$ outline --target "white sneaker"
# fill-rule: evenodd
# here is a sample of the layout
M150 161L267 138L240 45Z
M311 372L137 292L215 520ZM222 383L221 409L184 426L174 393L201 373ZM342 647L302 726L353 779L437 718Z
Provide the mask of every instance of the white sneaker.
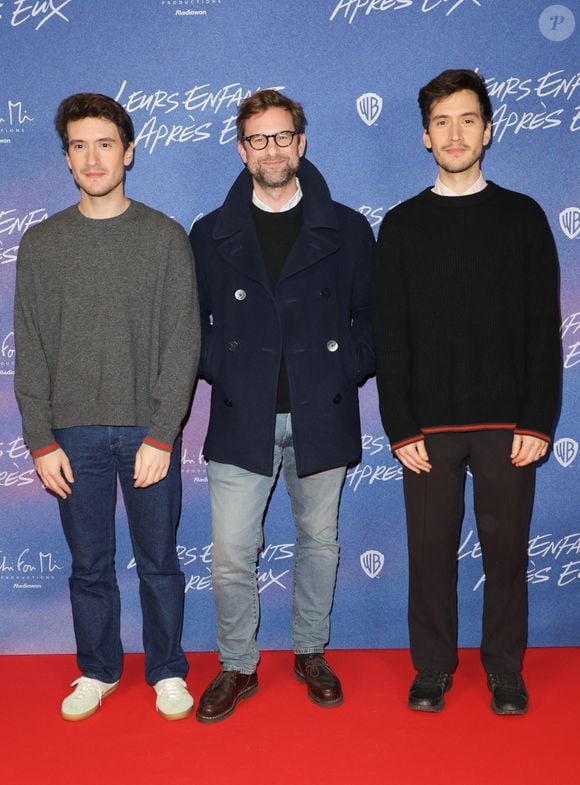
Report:
M112 683L107 683L87 677L81 676L70 685L75 687L75 691L65 698L62 704L61 711L63 719L71 721L75 721L82 720L89 717L99 709L103 698L117 689L119 681Z
M153 687L157 695L156 706L157 711L167 720L178 720L186 718L191 714L194 702L192 697L189 693L185 682L182 678L176 677L170 677L158 681Z

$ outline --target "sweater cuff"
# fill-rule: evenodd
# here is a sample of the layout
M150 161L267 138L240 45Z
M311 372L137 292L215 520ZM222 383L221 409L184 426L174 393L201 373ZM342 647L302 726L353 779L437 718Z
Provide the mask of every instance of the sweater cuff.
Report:
M61 446L55 442L51 444L33 451L30 453L33 459L43 456L57 450Z
M410 444L418 442L424 440L424 434L420 434L415 436L405 439L395 443L391 443L391 451L394 452L394 451Z
M146 436L143 440L144 443L157 449L167 452L171 453L173 448L172 445L165 444L158 441L152 439Z
M552 441L551 437L541 432L536 431L524 428L515 427L514 432L515 434L532 436L540 439L545 441L549 443Z

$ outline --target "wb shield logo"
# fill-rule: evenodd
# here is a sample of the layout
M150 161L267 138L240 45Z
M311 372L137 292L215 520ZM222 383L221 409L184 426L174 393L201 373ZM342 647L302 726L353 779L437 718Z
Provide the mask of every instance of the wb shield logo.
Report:
M576 238L580 233L580 208L576 207L569 207L562 211L559 215L560 226L565 235L572 240Z
M571 438L561 438L554 443L554 455L563 468L567 468L572 464L578 453L578 442Z
M376 550L369 550L361 554L360 559L361 567L367 576L372 579L376 578L380 573L384 565L384 555L380 552Z
M356 102L357 110L362 121L369 126L372 126L377 120L381 113L383 105L383 100L381 96L375 93L367 93L360 95Z

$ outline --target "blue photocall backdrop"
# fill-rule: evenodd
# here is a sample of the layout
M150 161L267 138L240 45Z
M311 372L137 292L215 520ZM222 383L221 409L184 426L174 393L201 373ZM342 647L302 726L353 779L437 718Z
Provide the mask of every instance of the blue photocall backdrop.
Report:
M137 135L135 164L127 177L127 194L172 216L186 228L220 204L241 167L235 144L234 120L240 101L258 88L275 87L303 103L308 119L308 155L326 176L334 198L363 212L376 232L386 211L435 181L435 165L421 143L421 124L416 100L419 87L446 67L474 67L487 79L494 110L494 136L483 165L485 177L538 199L546 212L560 252L563 365L563 397L552 452L539 470L529 549L530 645L580 645L579 405L580 401L580 196L578 191L580 123L580 74L578 69L580 2L553 4L545 0L99 0L6 0L0 3L0 349L0 603L0 652L73 652L74 642L68 596L69 555L60 527L56 501L41 488L25 445L13 392L14 354L12 307L17 249L24 230L77 200L78 194L65 163L52 122L59 100L77 91L98 91L116 97L131 115ZM331 647L405 647L407 563L400 465L393 458L380 423L373 379L362 388L363 458L347 475L340 515L341 556L332 621ZM179 556L186 579L184 645L189 651L214 649L215 622L211 586L211 538L207 479L201 451L208 416L209 388L200 382L185 431L183 457L184 504L178 539ZM281 483L271 501L259 571L262 611L259 640L262 648L289 648L294 531L286 490ZM460 645L479 644L483 575L468 475L466 512L459 552ZM117 565L123 604L123 637L126 651L141 650L140 614L135 572L122 505L119 501Z

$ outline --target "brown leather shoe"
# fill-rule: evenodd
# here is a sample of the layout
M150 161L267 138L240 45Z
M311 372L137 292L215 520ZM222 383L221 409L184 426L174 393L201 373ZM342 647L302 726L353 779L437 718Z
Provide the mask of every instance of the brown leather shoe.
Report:
M343 695L341 685L339 680L321 653L295 656L294 674L300 682L308 684L308 697L318 705L325 707L334 707L340 705L343 701Z
M196 713L196 718L202 723L211 723L220 721L231 715L237 704L238 700L247 698L254 694L258 688L257 673L243 674L238 671L230 671L222 670L206 689L201 697Z

